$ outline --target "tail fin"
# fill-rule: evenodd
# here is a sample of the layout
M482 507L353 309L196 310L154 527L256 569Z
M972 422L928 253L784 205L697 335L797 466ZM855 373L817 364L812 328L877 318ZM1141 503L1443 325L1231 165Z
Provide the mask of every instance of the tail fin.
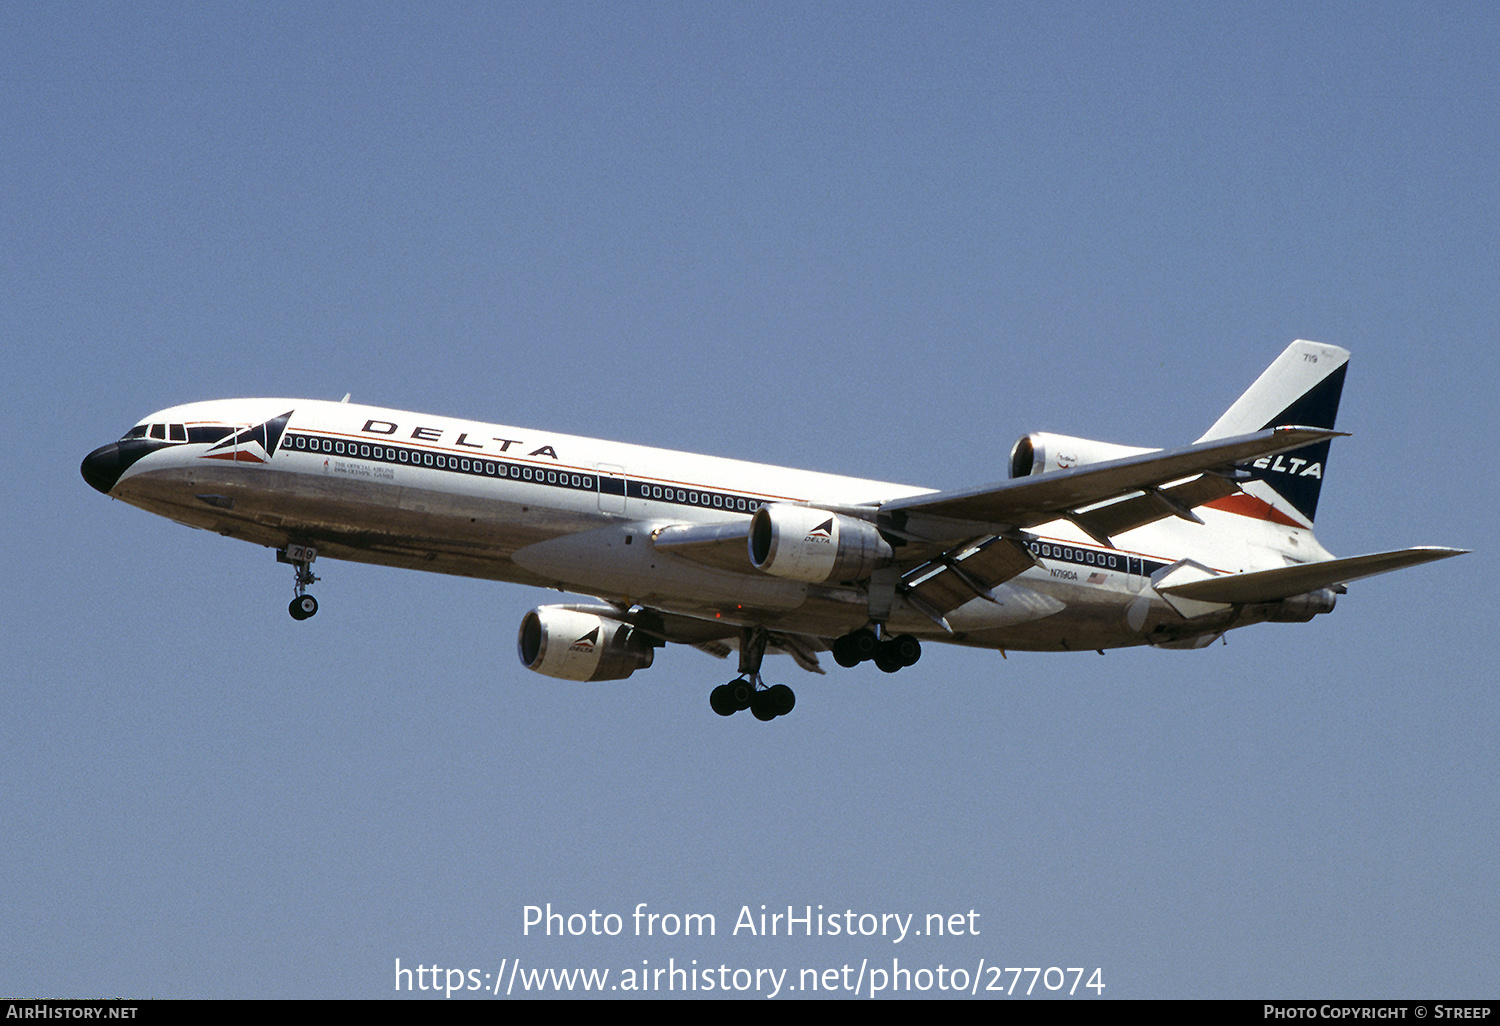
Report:
M1293 342L1208 431L1199 442L1259 431L1270 427L1290 425L1333 429L1350 353L1341 348L1300 340ZM1331 442L1323 441L1282 455L1257 460L1248 468L1252 482L1262 482L1262 486L1251 485L1245 490L1265 500L1276 511L1302 526L1312 527ZM1222 502L1233 502L1236 496Z

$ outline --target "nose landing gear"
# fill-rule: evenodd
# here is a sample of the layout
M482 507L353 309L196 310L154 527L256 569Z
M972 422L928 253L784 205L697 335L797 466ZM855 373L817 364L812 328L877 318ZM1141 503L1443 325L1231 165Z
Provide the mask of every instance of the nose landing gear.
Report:
M310 565L316 558L317 550L311 546L289 545L284 549L277 550L277 561L292 564L295 572L295 594L289 605L289 612L293 619L300 621L305 620L316 614L319 606L316 598L306 593L306 588L320 579L311 572Z

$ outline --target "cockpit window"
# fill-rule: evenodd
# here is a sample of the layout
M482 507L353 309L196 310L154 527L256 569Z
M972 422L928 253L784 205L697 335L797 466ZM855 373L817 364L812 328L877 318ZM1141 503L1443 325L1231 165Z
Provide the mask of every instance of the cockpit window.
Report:
M196 428L190 433L186 424L180 423L170 424L143 424L134 426L125 433L120 440L124 441L147 438L175 443L194 441L215 441L230 433L232 429L225 427L214 427L206 429L206 433ZM198 437L202 432L204 437Z
M148 438L175 443L189 442L198 443L216 442L226 437L234 432L234 428L226 425L192 424L174 423L172 424L142 424L132 427L122 436L121 441Z

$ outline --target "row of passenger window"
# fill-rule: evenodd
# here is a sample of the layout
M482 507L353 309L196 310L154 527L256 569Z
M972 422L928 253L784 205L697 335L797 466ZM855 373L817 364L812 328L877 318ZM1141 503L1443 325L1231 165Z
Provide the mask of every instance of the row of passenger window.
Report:
M402 463L488 477L507 477L514 480L594 491L594 475L560 471L495 459L481 459L432 453L427 450L343 440L339 438L320 438L310 435L288 434L282 441L282 449L362 459L373 459L385 463ZM630 481L630 495L634 498L748 513L760 507L760 500L739 495ZM613 492L618 496L619 488L617 480Z
M632 492L637 498L748 513L752 512L763 503L759 500L731 494L695 490L669 486L661 486L644 483L632 486Z
M1143 557L1131 556L1110 551L1097 551L1078 546L1059 545L1034 540L1027 543L1032 554L1045 558L1124 571L1133 574L1151 575L1169 565L1168 563Z
M289 434L283 439L282 448L431 468L488 477L508 477L513 479L583 490L593 490L595 486L593 475L550 470L495 460L456 456L402 447L315 437L298 434Z
M1098 552L1080 547L1065 546L1033 541L1028 544L1034 555L1064 561L1104 567L1113 569L1119 566L1117 554L1110 552Z
M595 489L595 476L552 470L497 460L457 456L376 443L359 442L289 433L282 440L282 449L335 455L473 474L591 491ZM732 494L631 482L628 488L633 498L749 513L762 505L760 500ZM613 493L620 494L617 482Z

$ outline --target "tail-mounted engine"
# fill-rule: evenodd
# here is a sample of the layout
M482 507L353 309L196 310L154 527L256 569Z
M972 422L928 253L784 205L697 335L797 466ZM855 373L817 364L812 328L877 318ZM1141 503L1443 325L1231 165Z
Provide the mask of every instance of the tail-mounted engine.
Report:
M872 523L825 510L784 504L773 504L759 508L751 519L748 543L750 561L755 568L775 576L811 583L862 579L892 558L892 548Z
M523 666L545 675L573 681L601 681L626 679L636 670L652 666L654 648L632 626L610 618L562 606L541 606L527 613L521 623L518 635L518 653Z
M1019 478L1158 451L1152 449L1127 446L1043 432L1035 432L1022 437L1013 447L1010 459L1010 478Z

